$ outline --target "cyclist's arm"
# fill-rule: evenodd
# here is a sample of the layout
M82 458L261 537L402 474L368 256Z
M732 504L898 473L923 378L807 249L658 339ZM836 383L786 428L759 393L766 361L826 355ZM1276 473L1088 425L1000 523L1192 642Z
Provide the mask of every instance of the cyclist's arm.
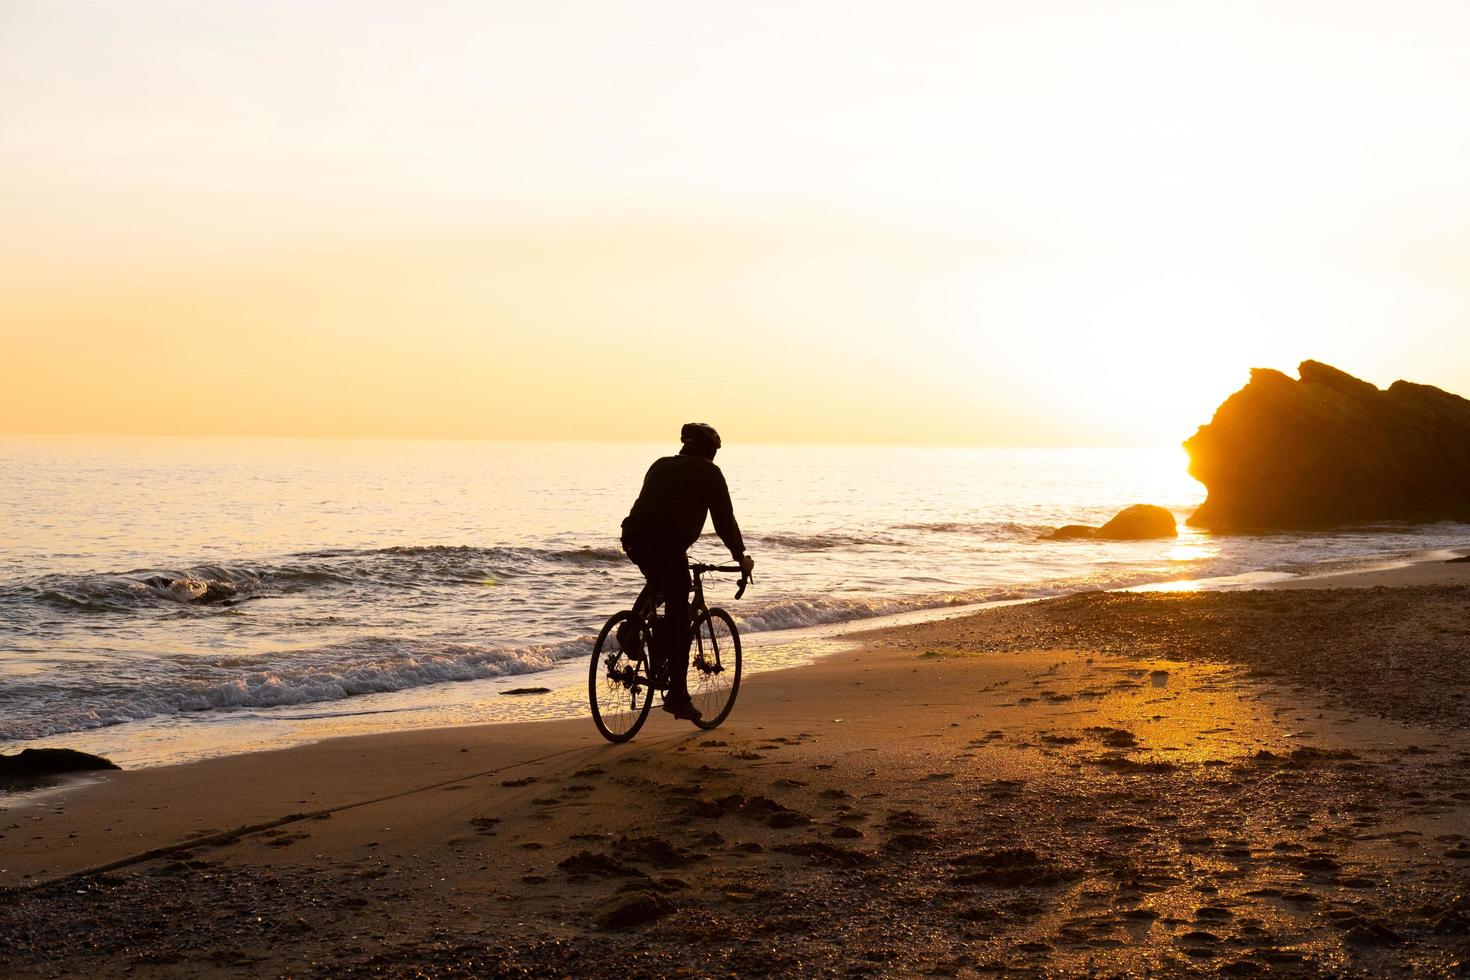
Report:
M729 550L734 560L739 561L745 556L745 547L740 529L735 517L727 485L722 473L717 466L710 465L711 473L708 504L715 531Z

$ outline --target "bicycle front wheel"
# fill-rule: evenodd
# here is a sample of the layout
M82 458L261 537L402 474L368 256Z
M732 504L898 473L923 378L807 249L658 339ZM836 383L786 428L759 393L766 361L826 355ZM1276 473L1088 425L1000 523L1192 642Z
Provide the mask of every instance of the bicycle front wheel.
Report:
M650 710L653 694L648 668L651 649L649 632L645 623L630 612L624 611L611 616L596 639L589 669L589 701L597 730L610 742L619 743L629 741L642 726Z
M728 717L738 694L741 675L742 658L739 634L732 617L720 608L700 611L694 622L687 680L690 697L702 716L695 724L705 730L716 728Z

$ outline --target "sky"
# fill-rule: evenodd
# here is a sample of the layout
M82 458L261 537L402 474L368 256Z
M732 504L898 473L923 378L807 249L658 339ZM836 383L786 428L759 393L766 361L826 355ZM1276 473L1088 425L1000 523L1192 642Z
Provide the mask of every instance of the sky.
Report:
M1189 436L1256 365L1286 369L1313 357L1383 385L1402 377L1470 395L1470 104L1470 4L1455 2L816 2L289 2L4 0L0 19L0 432L628 440L670 439L689 418L715 422L728 441L969 445L1169 445Z

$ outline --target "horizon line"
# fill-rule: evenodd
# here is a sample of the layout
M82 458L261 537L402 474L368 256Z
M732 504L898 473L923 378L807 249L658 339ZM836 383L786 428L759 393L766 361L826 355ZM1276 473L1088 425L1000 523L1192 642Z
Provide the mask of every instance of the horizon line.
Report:
M640 445L677 444L677 438L616 438L582 439L567 437L509 437L430 435L356 435L219 433L215 434L183 433L149 433L65 432L49 433L0 431L0 439L46 440L196 440L363 442L416 442L597 445ZM834 441L753 439L738 441L733 445L759 447L966 449L1059 450L1158 450L1182 447L1183 439L1175 443L981 443L866 441Z

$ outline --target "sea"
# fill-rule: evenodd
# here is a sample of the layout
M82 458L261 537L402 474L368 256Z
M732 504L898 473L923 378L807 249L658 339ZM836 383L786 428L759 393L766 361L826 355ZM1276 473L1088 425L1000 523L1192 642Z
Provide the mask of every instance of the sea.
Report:
M642 580L620 551L618 531L648 465L671 445L424 441L5 438L0 453L0 753L45 746L79 747L135 768L295 744L335 735L585 715L586 666L593 638L606 616L629 605ZM1297 575L1396 563L1470 545L1470 524L1388 525L1309 534L1213 535L1184 527L1178 539L1142 542L1048 541L1042 535L1064 523L1100 524L1130 503L1159 503L1183 520L1205 496L1180 449L981 449L731 445L719 455L756 568L756 580L739 601L731 578L709 580L707 597L733 614L746 639L748 671L798 664L840 648L844 629L891 620L1093 589L1237 587ZM690 553L709 562L729 557L709 532Z

